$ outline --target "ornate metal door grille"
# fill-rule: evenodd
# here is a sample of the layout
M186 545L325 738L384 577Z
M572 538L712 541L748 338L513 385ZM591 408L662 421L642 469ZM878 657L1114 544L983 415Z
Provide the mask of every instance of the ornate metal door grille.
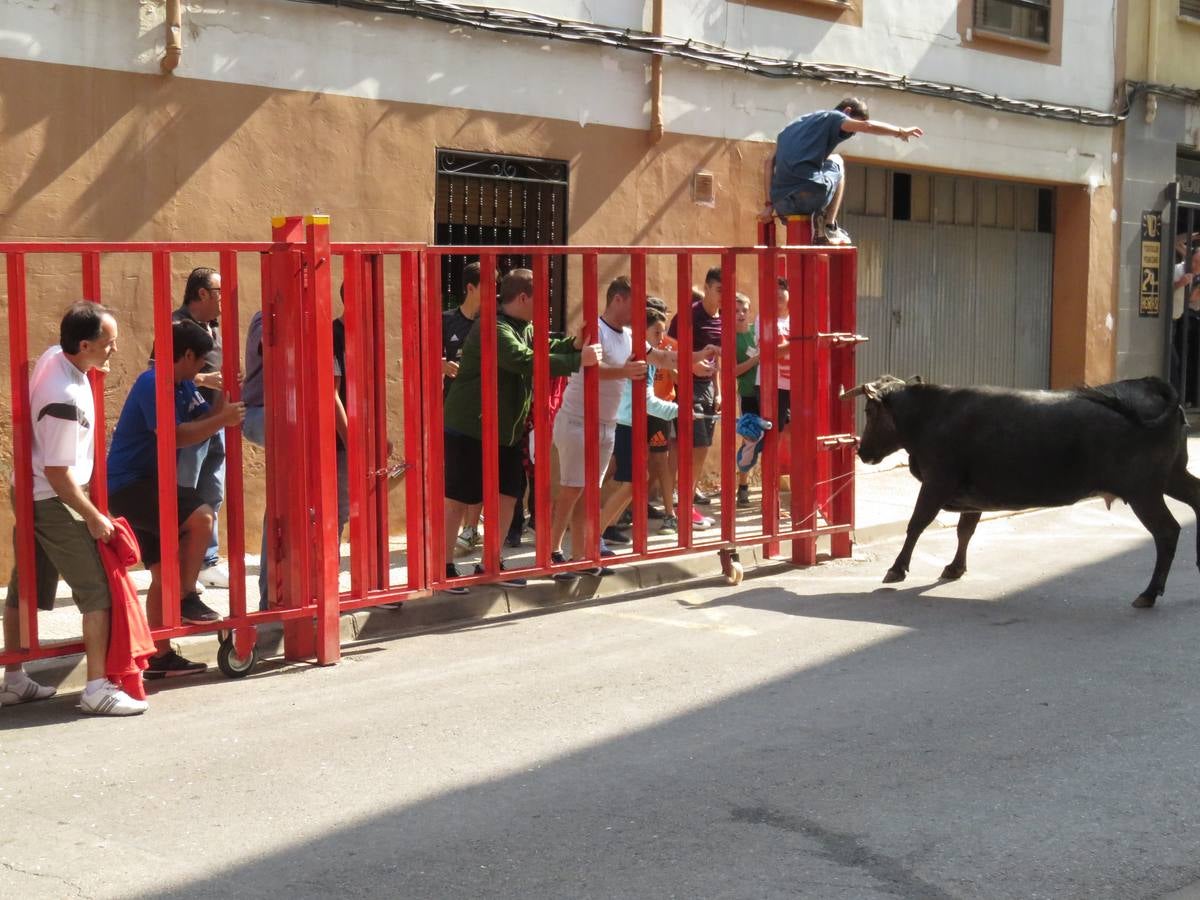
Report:
M566 240L569 164L564 161L505 156L450 150L437 150L435 242L442 245L515 245L564 244ZM561 330L565 321L566 271L562 258L551 258L549 292L552 328ZM462 269L478 256L446 256L441 285L443 306L448 307L460 301L463 294ZM501 254L496 262L500 271L532 264L527 255Z

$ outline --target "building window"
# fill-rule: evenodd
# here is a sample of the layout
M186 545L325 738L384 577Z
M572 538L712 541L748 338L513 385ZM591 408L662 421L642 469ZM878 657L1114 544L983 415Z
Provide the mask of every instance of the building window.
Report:
M1180 16L1200 21L1200 0L1180 0L1179 9Z
M863 0L729 0L733 3L777 12L792 13L822 19L844 25L861 27Z
M439 148L436 153L435 243L448 246L493 245L560 245L566 243L569 163L563 161L488 154ZM479 258L474 254L443 257L441 297L443 308L459 303L463 295L463 267ZM566 270L563 258L552 256L549 267L549 293L552 329L561 330L565 321ZM497 267L500 272L519 267L532 267L531 256L498 252Z
M1048 45L1050 41L1050 26L1051 0L975 0L975 12L974 27L979 30Z

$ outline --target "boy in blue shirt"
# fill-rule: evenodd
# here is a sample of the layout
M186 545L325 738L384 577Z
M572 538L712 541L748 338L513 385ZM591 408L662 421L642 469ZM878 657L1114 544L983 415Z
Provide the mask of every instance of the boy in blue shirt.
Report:
M866 103L859 98L845 98L834 109L818 111L801 116L787 125L778 135L776 151L767 160L764 173L767 201L761 218L767 222L775 216L812 215L814 242L835 245L850 244L850 236L836 224L844 188L844 163L841 156L833 152L838 145L859 132L894 137L906 142L923 134L919 127L902 128L870 119Z
M137 378L126 400L108 449L109 507L112 515L126 517L137 538L144 563L153 577L147 598L147 611L152 627L162 624L155 391L155 370L153 365ZM225 428L240 425L245 415L244 404L227 402L224 393L217 393L212 406L202 398L193 380L205 366L205 357L213 348L213 338L193 320L174 322L173 339L176 447L180 448L202 443ZM185 593L181 601L181 619L186 624L206 624L221 617L203 603L194 588L212 532L214 512L193 487L178 487L177 496L180 533L179 551L180 583ZM206 664L187 661L164 640L157 643L159 653L151 659L146 675L149 679L203 672Z

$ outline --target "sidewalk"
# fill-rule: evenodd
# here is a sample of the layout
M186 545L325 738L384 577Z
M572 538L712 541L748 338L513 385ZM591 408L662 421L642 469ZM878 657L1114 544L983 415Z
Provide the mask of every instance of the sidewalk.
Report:
M622 598L636 592L661 590L696 580L722 577L719 556L709 548L689 555L635 563L614 562L615 574L607 578L582 577L572 584L538 579L522 589L474 586L468 595L437 595L412 601L397 610L375 608L344 614L341 618L342 643L368 639L380 639L449 623L546 610L571 602ZM910 474L905 453L898 453L876 467L858 463L856 483L856 544L866 546L903 534L919 489L919 482ZM65 585L60 583L59 603L55 611L40 614L39 627L43 640L78 639L80 621ZM81 656L31 663L26 667L40 680L66 691L82 688L84 671ZM215 665L218 646L215 636L207 635L176 640L186 656ZM277 624L259 627L259 660L278 656L282 651L282 632ZM775 569L789 565L785 561L764 559L759 547L741 550L741 558L748 577L761 568ZM257 556L247 555L248 607L256 607ZM222 612L228 611L228 592L210 589L204 593L205 602ZM403 542L393 542L393 583L404 577ZM748 533L758 528L758 515L752 511L738 516L738 531ZM941 513L932 527L956 527L957 514ZM522 556L532 557L531 543L508 555L518 565ZM135 581L143 594L149 582L148 572L134 572ZM828 540L819 543L819 559L828 560ZM349 589L349 577L343 562L342 589ZM719 515L719 505L714 504L707 514ZM653 543L666 545L671 538L661 537ZM1190 448L1200 453L1200 437ZM460 571L468 572L468 564L460 560ZM993 512L984 518L1013 514Z

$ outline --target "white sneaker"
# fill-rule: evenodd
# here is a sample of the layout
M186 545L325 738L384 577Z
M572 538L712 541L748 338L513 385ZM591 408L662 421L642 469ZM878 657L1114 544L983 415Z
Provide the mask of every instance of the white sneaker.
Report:
M852 240L846 231L836 224L828 223L824 227L824 235L827 243L832 246L844 246L852 244Z
M481 543L482 537L480 530L475 527L469 527L463 529L457 538L455 551L456 555L461 555L469 553Z
M42 685L34 681L23 672L18 672L15 678L6 675L3 684L0 684L0 706L11 706L24 703L48 699L56 694L56 688Z
M143 714L148 708L149 704L145 701L136 700L123 691L118 685L110 681L106 681L101 687L94 691L84 693L81 698L80 707L85 714L108 716L129 716Z
M207 567L201 570L199 574L199 583L205 587L229 589L230 579L228 568L224 565L218 563Z

